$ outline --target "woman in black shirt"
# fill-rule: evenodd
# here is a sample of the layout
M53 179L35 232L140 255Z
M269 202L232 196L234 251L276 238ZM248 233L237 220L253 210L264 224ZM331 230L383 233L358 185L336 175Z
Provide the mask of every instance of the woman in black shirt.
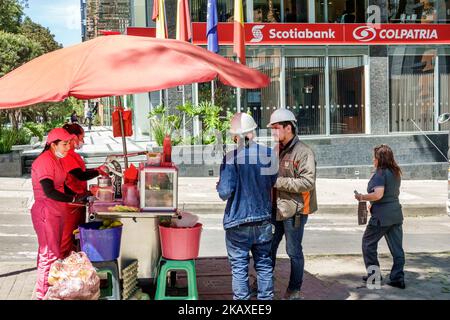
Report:
M368 183L367 194L356 194L355 197L358 201L370 201L370 210L371 216L362 240L362 248L364 260L368 275L363 277L364 282L368 280L373 281L373 274L379 273L379 263L377 255L377 249L379 240L384 236L394 260L390 275L390 281L386 284L403 289L405 288L404 273L405 256L402 244L403 235L402 226L403 219L402 208L399 201L399 197L402 171L395 161L393 153L391 149L388 145L383 144L374 148L374 156L373 161L375 170Z

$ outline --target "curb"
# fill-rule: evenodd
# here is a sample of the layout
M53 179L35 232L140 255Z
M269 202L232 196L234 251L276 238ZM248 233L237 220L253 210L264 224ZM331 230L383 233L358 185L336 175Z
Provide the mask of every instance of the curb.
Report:
M430 216L447 215L447 208L445 203L443 204L406 204L402 205L403 212L404 216L412 217L425 216ZM223 214L225 207L225 202L211 202L207 203L203 202L185 202L180 205L182 209L184 204L184 210L192 212L196 214ZM349 205L351 204L326 204L320 205L316 214L356 214L358 208L357 204Z
M447 213L447 208L446 203L440 204L431 203L429 204L402 204L403 213L405 217L431 216L446 215ZM223 214L225 209L226 202L187 202L179 201L179 208L196 214ZM33 202L33 196L29 197L0 197L0 210L26 210L30 209ZM351 214L356 214L358 208L357 204L319 204L317 214L338 214L342 215Z

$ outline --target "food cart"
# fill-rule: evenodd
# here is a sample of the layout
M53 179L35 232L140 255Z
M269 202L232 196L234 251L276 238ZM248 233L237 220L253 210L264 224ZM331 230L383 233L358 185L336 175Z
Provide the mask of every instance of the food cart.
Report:
M115 183L91 185L91 189L99 196L91 198L88 207L88 221L101 221L108 219L122 222L123 228L120 249L120 254L118 261L120 271L132 261L138 260L138 278L145 280L154 279L157 273L158 263L161 256L161 252L158 226L161 219L170 219L177 216L178 208L178 169L172 162L155 162L155 155L148 153L146 162L139 163L138 178L134 183L123 184L121 190L117 190L122 184L116 182L122 178L117 169L117 163L109 163L108 167L115 167L110 172ZM112 195L109 199L105 199L101 192L107 194L111 189ZM106 178L99 178L100 182Z

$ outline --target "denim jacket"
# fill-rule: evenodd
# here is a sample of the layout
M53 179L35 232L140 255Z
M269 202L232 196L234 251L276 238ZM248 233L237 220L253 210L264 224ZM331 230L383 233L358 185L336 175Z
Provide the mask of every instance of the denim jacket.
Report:
M223 222L224 229L228 229L246 223L271 219L272 204L271 191L276 181L278 173L278 164L273 157L271 149L267 147L251 141L248 147L240 146L236 149L227 153L223 160L220 170L220 178L217 188L219 195L222 200L227 200Z

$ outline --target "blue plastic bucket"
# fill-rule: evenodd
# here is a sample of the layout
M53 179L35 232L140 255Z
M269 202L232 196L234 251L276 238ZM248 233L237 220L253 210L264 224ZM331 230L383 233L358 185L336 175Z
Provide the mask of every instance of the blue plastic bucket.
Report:
M90 261L94 262L109 261L115 260L119 257L120 253L121 236L122 232L122 226L107 229L99 230L99 228L102 224L102 222L90 222L79 226L79 230L81 251L86 253Z

